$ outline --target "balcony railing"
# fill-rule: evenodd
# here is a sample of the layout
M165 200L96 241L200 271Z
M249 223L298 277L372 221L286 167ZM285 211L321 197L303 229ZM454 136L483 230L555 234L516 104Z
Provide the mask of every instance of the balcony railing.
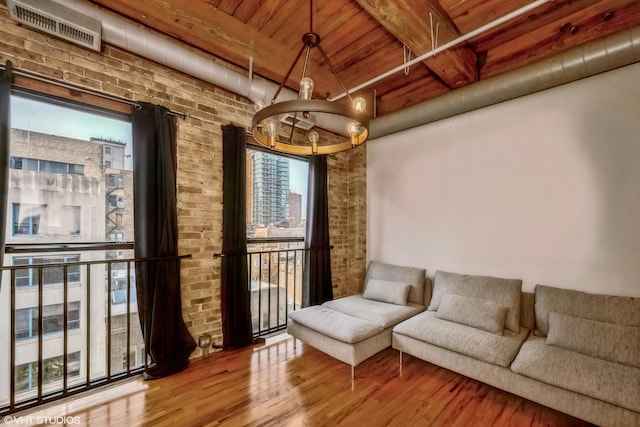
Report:
M179 260L190 256L139 259L123 256L132 252L132 244L106 244L99 247L89 244L51 248L38 247L8 248L5 260L6 266L0 268L3 272L0 295L0 415L11 413L113 382L140 373L146 365L145 349L138 316L135 282L135 263L163 260Z
M303 275L306 267L305 262L306 254L310 249L304 249L304 238L295 237L281 238L256 238L248 239L248 245L247 260L249 273L248 286L251 296L251 312L253 333L254 337L266 336L286 329L288 313L301 308L304 300ZM214 257L226 256L223 254L215 254ZM322 249L330 250L331 247Z

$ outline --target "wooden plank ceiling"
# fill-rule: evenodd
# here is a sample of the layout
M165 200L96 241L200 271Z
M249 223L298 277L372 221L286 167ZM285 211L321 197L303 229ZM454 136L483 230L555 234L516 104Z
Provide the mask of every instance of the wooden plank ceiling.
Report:
M475 82L522 66L565 50L640 24L640 0L555 0L455 47L410 67L407 72L400 71L362 90L367 99L376 98L376 116L388 114ZM346 85L351 88L402 64L407 52L414 58L432 50L433 44L441 45L529 4L531 0L316 0L313 4L313 29L321 38L321 45ZM301 47L301 36L310 30L310 4L308 0L151 0L132 2L128 0L94 0L93 2L226 60L244 69L249 69L249 58L253 58L254 72L277 83L281 82ZM318 51L313 48L307 73L315 80L315 97L323 97L339 95L342 90ZM286 84L297 91L302 70L301 60Z

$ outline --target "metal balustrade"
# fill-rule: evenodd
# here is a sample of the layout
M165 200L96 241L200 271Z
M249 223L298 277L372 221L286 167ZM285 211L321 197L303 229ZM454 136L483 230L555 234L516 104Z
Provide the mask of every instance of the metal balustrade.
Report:
M132 251L132 245L106 245L98 246L79 246L63 249L57 244L55 249L27 248L6 251L14 258L5 257L5 263L13 261L15 265L3 265L0 292L0 415L8 414L142 373L147 361L138 315L135 282L135 264L171 260L178 263L189 255L175 257L106 259L115 247ZM80 261L79 253L86 254L88 258L106 258Z
M247 285L250 291L252 326L254 338L268 335L286 329L288 312L302 308L303 294L303 274L305 267L305 253L308 249L304 249L304 237L293 237L281 238L248 238L247 253L243 255L214 254L214 258L229 256L246 256L248 268L248 281Z
M265 336L286 329L287 323L287 315L291 311L301 308L302 304L302 277L304 269L305 251L304 247L287 249L252 251L247 254L247 260L249 267L249 288L251 292L251 307L253 332L254 337Z

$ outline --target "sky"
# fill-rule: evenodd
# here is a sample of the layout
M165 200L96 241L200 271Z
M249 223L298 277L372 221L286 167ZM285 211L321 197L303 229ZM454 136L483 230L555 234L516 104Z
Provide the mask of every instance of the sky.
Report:
M78 110L14 95L11 99L11 122L12 128L89 141L91 137L112 140L126 143L125 155L132 155L132 130L130 121L117 119L97 114ZM126 169L132 169L132 156L125 157Z
M308 162L290 159L289 161L290 181L290 190L294 192L302 195L302 218L306 218L305 212L306 212L307 201L306 197L307 193L308 167Z

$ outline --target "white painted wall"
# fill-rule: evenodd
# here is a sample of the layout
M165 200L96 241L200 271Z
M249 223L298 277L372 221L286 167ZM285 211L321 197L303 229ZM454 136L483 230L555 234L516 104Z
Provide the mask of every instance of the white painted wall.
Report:
M523 290L532 291L537 283L597 293L640 296L640 63L549 90L370 141L367 147L367 249L368 259L427 268L430 276L438 269L456 272L523 279Z

